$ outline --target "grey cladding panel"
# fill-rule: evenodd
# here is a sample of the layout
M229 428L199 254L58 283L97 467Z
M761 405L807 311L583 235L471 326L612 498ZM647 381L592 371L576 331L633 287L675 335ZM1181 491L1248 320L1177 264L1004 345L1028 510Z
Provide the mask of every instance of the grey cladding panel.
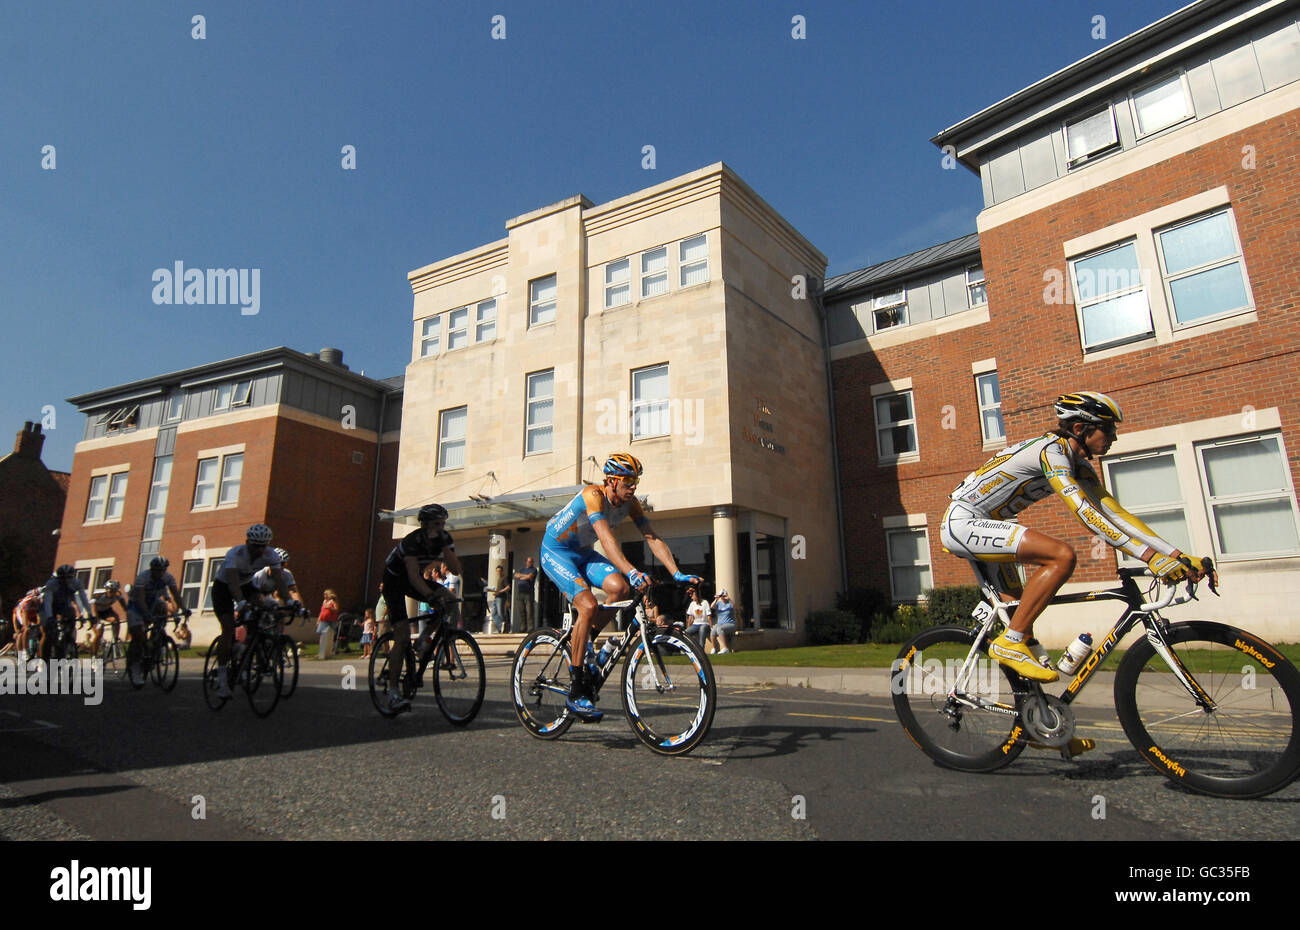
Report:
M996 200L1000 202L1022 193L1025 189L1018 148L993 159L990 163L992 187Z
M1221 107L1211 65L1207 62L1187 71L1187 77L1195 113L1198 118L1203 118L1219 111Z
M1269 33L1255 40L1255 51L1262 74L1265 88L1270 90L1296 80L1300 78L1300 28L1293 22L1281 26Z
M170 455L174 453L177 428L173 426L160 429L157 438L155 449L155 457Z
M1053 130L1044 129L1038 138L1028 142L1020 147L1020 155L1026 189L1033 189L1054 180L1058 175L1057 163L1055 157L1052 136Z
M945 277L942 283L945 297L945 301L949 315L968 309L968 302L964 268L960 273Z
M936 319L947 315L949 311L942 279L929 281L926 288L932 319Z
M928 322L931 318L931 309L928 290L924 282L908 282L906 294L908 306L908 318L910 323Z
M1263 92L1263 83L1252 46L1248 44L1219 55L1212 60L1213 70L1222 106L1226 108L1245 101Z
M830 305L828 309L828 321L829 339L832 345L850 342L862 339L867 335L849 301Z

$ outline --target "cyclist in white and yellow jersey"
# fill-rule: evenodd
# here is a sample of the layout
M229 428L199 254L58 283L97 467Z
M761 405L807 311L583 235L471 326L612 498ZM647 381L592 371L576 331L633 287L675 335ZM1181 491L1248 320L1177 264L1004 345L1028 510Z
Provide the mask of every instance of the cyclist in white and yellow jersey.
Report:
M1078 560L1072 548L1064 542L1016 523L1017 513L1052 493L1059 495L1081 523L1112 546L1147 563L1152 573L1168 584L1202 578L1202 560L1185 555L1128 512L1105 489L1087 460L1111 449L1122 414L1116 402L1105 394L1083 391L1061 395L1055 406L1058 429L1006 449L967 477L953 493L940 528L944 549L969 560L978 577L1007 597L1019 589L1019 581L1009 569L1015 562L1040 566L1023 587L1008 630L990 642L989 655L1027 678L1040 681L1057 681L1058 672L1040 663L1026 644L1036 618L1071 575Z

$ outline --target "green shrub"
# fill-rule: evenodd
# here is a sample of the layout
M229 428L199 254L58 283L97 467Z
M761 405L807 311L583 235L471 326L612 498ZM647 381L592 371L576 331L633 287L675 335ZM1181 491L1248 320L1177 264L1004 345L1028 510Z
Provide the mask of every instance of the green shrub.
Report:
M858 617L848 611L838 610L823 610L810 613L806 622L807 639L810 645L829 645L862 642L862 624Z
M959 585L927 589L925 592L927 600L927 610L930 620L930 625L951 624L965 624L970 621L972 612L981 598L980 588L975 585Z
M879 614L872 620L870 641L877 643L902 643L931 625L927 608L920 605L901 604L897 606L891 614Z
M892 606L890 596L875 588L859 587L850 589L837 595L836 605L839 610L849 612L858 618L860 625L859 642L869 641L873 619L878 615L892 613Z

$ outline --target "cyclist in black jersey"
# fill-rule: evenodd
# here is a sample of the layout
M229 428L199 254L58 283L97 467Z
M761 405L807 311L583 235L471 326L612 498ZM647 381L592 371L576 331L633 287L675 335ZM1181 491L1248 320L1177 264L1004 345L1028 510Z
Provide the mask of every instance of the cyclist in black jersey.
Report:
M387 619L392 628L393 640L390 668L402 669L410 643L410 625L406 598L431 604L443 603L453 597L445 587L424 578L425 569L436 561L442 561L457 575L463 572L454 548L454 541L445 529L448 512L439 504L427 504L418 513L420 528L406 535L388 556L382 581L382 595L387 608ZM389 683L388 696L389 708L395 712L410 710L410 703L395 686L395 681Z

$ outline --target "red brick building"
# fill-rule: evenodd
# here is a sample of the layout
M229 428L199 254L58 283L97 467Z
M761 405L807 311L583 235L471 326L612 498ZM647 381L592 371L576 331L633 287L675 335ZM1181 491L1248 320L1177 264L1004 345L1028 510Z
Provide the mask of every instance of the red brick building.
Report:
M910 596L926 575L936 584L969 583L968 566L940 549L937 530L951 489L997 447L987 430L999 418L1011 442L1053 427L1051 403L1064 390L1093 389L1113 395L1126 414L1119 439L1098 470L1125 506L1183 549L1216 557L1222 569L1226 597L1196 604L1197 615L1229 617L1279 641L1300 638L1300 529L1294 488L1300 473L1300 412L1293 389L1300 378L1300 223L1300 32L1295 4L1204 1L1170 15L945 130L932 141L980 177L986 204L978 219L978 254L952 254L973 244L962 240L827 282L850 581ZM1116 557L1073 521L1059 501L1044 501L1024 515L1026 524L1071 542L1081 557L1070 591L1113 579ZM986 288L987 304L950 315L908 319L914 293L956 295L963 263L971 295ZM1045 616L1047 637L1067 638L1089 607Z
M318 356L277 348L70 398L87 416L85 437L76 448L57 559L74 565L89 588L100 587L110 576L127 583L157 553L169 558L188 607L207 613L212 572L230 547L241 544L248 525L265 521L275 532L274 544L291 551L291 565L309 607L318 607L323 588L335 588L345 609L357 609L374 599L383 559L391 547L391 526L378 524L377 511L393 504L401 411L401 378L377 381L348 370L338 350L324 349ZM209 614L199 634L216 624Z
M49 471L40 460L44 439L41 424L26 422L17 435L13 452L0 459L0 570L0 604L7 610L28 590L47 580L56 565L57 534L62 518L68 487L69 474Z

